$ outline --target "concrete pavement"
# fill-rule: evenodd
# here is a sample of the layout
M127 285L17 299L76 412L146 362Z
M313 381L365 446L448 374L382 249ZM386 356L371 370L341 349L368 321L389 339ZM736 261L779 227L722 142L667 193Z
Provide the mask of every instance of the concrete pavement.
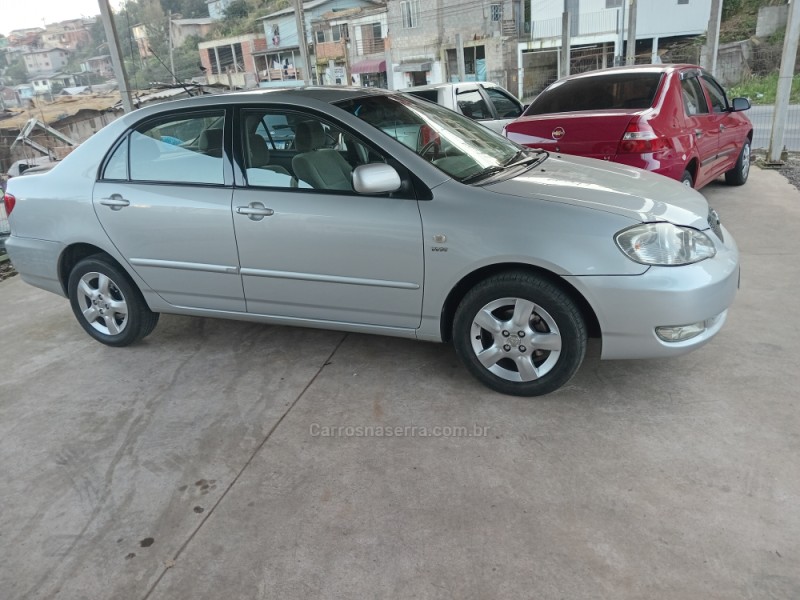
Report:
M742 189L715 183L703 190L743 250L742 287L725 328L712 343L690 355L667 361L600 361L596 342L574 381L555 394L530 401L493 394L472 380L458 363L450 347L385 338L167 316L144 343L128 349L109 349L89 339L75 322L65 300L30 287L16 278L0 283L0 334L4 346L0 395L0 598L231 599L384 598L675 598L800 598L800 408L797 398L800 317L795 308L800 286L796 232L800 227L800 195L779 173L755 171ZM378 427L400 428L402 435L377 436Z

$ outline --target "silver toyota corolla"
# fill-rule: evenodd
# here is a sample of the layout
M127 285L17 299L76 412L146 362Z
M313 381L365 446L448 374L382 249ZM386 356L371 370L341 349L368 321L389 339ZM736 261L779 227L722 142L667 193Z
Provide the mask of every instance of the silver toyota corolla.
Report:
M666 178L633 168L525 149L454 112L405 95L365 89L306 88L196 98L144 108L120 118L85 142L49 173L12 179L5 201L13 232L6 246L24 281L68 298L79 323L96 340L116 347L130 344L153 332L160 312L372 333L438 342L451 340L469 372L495 391L522 396L544 395L567 383L582 362L589 336L601 337L603 359L667 357L685 353L709 341L721 328L739 285L738 247L699 193Z

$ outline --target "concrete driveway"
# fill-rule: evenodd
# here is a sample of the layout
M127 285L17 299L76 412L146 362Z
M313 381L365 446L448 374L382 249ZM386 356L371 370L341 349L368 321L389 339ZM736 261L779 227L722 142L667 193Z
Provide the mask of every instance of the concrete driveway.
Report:
M800 328L799 193L777 173L755 170L743 189L714 184L703 190L739 242L743 255L742 287L725 328L714 342L693 354L668 361L600 361L597 342L575 379L558 393L532 401L495 395L472 380L457 362L451 347L376 337L167 316L147 341L129 349L109 349L89 339L74 321L66 301L12 279L0 284L0 334L3 344L0 407L0 598L129 599L490 598L581 599L585 598L780 599L800 598ZM401 428L402 435L378 436L379 427Z

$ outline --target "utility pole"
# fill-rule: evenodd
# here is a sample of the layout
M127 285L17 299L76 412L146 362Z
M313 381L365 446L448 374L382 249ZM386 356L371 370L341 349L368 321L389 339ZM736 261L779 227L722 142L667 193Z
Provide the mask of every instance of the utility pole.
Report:
M717 62L719 47L719 39L723 0L712 0L710 17L708 26L706 47L708 54L706 58L704 66L716 77Z
M626 59L626 65L635 65L636 48L636 34L637 12L637 0L629 0L628 34L627 40Z
M779 163L783 146L784 132L787 116L797 51L800 37L800 10L798 6L800 1L794 0L790 5L779 75L776 99L768 157L768 161L772 163Z
M565 9L562 15L562 34L560 58L560 70L559 77L567 77L570 73L570 46L571 42L570 35L570 14L566 9L566 0L565 1Z
M457 58L457 62L458 74L459 82L464 82L466 79L465 67L464 52L464 47L462 37L460 33L456 33L455 38Z
M294 0L295 7L296 25L298 33L298 41L301 57L303 63L304 79L306 85L312 85L311 72L311 67L308 54L308 43L307 39L304 15L303 4L303 0Z
M168 13L168 36L169 50L170 70L172 77L172 81L173 85L177 85L177 79L175 75L174 59L173 54L173 44L172 21L172 13L171 9Z
M123 107L125 112L132 112L134 108L124 63L121 54L118 37L111 10L109 4L109 0L98 0L101 16L103 23L110 53L115 76L117 79Z

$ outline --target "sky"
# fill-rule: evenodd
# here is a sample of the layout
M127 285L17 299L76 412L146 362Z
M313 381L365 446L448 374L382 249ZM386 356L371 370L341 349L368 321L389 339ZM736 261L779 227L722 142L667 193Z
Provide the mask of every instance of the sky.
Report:
M98 0L0 0L0 33L7 35L11 30L32 27L43 27L44 23L50 23L85 16L95 16L100 14ZM111 5L115 10L120 2L112 0Z

